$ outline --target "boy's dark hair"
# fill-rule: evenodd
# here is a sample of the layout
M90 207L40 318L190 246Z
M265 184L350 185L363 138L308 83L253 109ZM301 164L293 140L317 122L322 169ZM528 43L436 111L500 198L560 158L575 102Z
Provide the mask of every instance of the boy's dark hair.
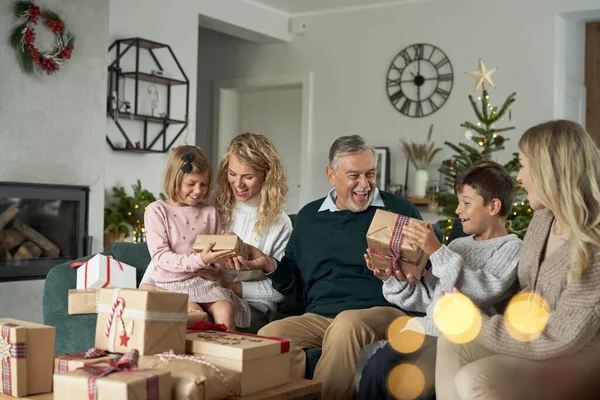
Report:
M512 209L514 198L514 185L513 180L504 167L496 162L489 160L480 160L462 172L455 178L454 189L457 194L461 191L464 185L468 185L477 190L484 200L484 205L489 204L495 197L501 201L501 207L499 215L504 218L508 216Z

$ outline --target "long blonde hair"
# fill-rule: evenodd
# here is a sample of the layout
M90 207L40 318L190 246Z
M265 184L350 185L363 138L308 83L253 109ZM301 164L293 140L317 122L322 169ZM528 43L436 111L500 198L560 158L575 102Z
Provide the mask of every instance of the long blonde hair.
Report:
M554 216L561 225L569 228L571 232L569 240L570 253L574 259L573 264L568 276L568 282L578 279L590 263L592 247L600 248L600 191L599 187L600 177L600 153L592 138L580 124L565 120L555 120L532 127L524 133L519 142L519 149L529 158L531 180L540 202L553 212Z
M217 180L218 186L215 204L221 215L221 221L224 227L228 227L232 221L232 212L236 201L228 181L229 158L232 154L236 155L242 164L246 164L257 170L265 173L265 179L259 195L260 199L254 231L259 234L263 232L278 219L284 208L286 196L288 189L282 162L273 144L263 135L251 133L243 133L232 139L227 151L220 160L219 169Z
M210 162L199 146L183 145L174 148L168 158L163 185L163 189L166 196L176 203L181 203L184 201L179 198L179 192L183 179L186 174L193 173L201 174L208 171L209 175L209 184L206 198L210 192L210 182L212 179L212 167Z

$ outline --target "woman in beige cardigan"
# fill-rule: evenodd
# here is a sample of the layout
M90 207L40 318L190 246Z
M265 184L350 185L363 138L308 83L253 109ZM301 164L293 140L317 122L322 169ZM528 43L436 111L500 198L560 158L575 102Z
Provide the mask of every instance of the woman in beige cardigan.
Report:
M594 142L582 126L570 121L552 121L531 128L520 138L519 147L520 171L517 178L527 192L531 208L536 211L523 242L518 272L519 283L522 295L533 297L539 294L547 303L543 317L547 318L546 324L537 336L517 335L504 316L483 317L482 329L475 341L465 345L454 344L445 339L438 340L436 375L436 391L438 400L455 399L469 400L474 399L594 399L600 397L600 230L600 154Z

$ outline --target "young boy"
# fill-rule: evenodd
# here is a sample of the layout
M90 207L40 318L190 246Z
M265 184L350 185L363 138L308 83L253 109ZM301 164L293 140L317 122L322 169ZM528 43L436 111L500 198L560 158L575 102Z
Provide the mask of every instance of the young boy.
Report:
M481 160L457 176L454 187L459 203L456 212L462 224L463 231L471 236L456 239L447 246L441 244L430 226L412 225L405 229L405 239L420 248L429 255L432 266L428 274L419 282L414 282L414 278L407 276L408 280L399 280L390 269L383 273L372 267L369 257L365 257L369 269L384 282L383 291L385 298L390 302L409 312L425 312L427 316L414 318L405 329L412 327L425 332L425 341L417 351L409 354L400 354L388 343L370 358L362 373L357 399L375 399L394 398L388 391L388 375L394 367L405 362L416 365L425 376L425 387L418 399L428 399L433 397L436 345L439 332L432 319L433 310L442 293L451 293L454 287L471 299L480 308L491 314L499 312L493 306L500 306L513 294L517 278L517 268L522 241L515 235L506 233L506 219L511 210L514 199L514 185L511 177L501 165L493 161Z

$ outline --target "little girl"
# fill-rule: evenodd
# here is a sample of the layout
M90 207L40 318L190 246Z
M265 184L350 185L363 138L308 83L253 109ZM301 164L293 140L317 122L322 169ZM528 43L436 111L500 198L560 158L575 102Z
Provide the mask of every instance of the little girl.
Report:
M174 292L189 294L188 311L203 309L212 316L215 323L225 324L229 330L235 330L236 325L240 327L248 327L250 322L250 310L247 302L216 282L200 278L195 272L201 269L216 268L213 264L234 256L233 252L228 250L212 252L213 244L200 253L193 252L192 247L198 234L217 234L222 232L218 214L214 207L205 205L202 201L209 196L212 171L210 163L199 147L187 145L175 148L171 153L166 167L163 190L169 199L156 201L147 206L144 220L148 247L154 266L152 277L158 287Z

